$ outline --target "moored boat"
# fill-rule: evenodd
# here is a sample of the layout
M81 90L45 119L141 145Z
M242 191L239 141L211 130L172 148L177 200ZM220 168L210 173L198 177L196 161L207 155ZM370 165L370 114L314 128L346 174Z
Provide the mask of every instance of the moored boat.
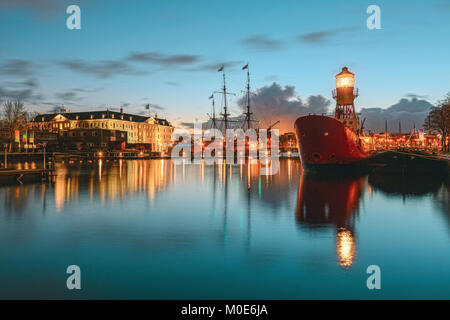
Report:
M371 155L370 149L361 136L363 132L359 117L355 113L354 100L358 95L358 90L354 88L354 74L350 72L345 66L336 77L336 90L333 91L333 97L336 101L336 106L334 118L322 115L311 115L300 117L295 121L295 130L299 149L303 167L307 170L321 170L326 168L363 167Z

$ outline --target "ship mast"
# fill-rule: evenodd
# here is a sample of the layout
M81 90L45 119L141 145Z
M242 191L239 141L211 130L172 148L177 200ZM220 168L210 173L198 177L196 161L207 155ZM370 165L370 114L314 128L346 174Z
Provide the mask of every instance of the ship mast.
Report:
M244 113L246 117L245 119L247 123L247 129L250 129L251 125L250 126L252 112L251 114L250 109L250 86L250 77L249 68L248 64L241 69L247 69L247 87L246 85L247 93L247 105L246 112Z
M216 120L215 105L214 93L208 98L211 99L212 99L212 118L211 116L212 124L212 128L215 129L217 128Z
M228 113L227 106L227 98L226 85L226 81L224 68L222 65L223 81L223 88L224 106L224 111L222 114L222 115L224 119L224 127L226 131L228 128L228 117L230 114Z
M215 93L219 93L223 94L224 102L224 109L222 114L220 115L223 116L224 126L225 132L228 128L228 122L229 122L228 118L230 115L228 112L227 99L227 95L235 95L232 93L228 93L227 90L226 83L226 79L225 75L224 66L222 65L218 70L218 72L222 72L223 76L223 87L222 91L215 91Z

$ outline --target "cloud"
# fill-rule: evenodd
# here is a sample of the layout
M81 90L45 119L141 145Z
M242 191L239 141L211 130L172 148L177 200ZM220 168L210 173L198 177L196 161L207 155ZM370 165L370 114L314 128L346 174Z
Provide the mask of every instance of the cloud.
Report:
M31 62L26 60L18 59L10 59L0 66L0 74L2 75L13 76L29 76L34 74L35 68L38 67Z
M87 93L93 93L98 92L104 90L104 88L98 87L94 88L76 88L72 89L73 91Z
M166 84L172 86L180 86L180 83L173 81L167 81Z
M228 69L234 69L238 66L243 66L245 62L241 61L224 61L226 62L221 62L204 64L196 68L192 69L189 70L192 71L216 71L222 66L226 67L225 68L225 72Z
M354 32L358 30L359 30L359 28L353 27L348 27L344 28L339 28L331 30L327 30L315 32L307 33L300 35L297 37L298 41L303 42L309 44L324 44L333 40L335 40L336 36L342 35L348 33Z
M262 87L257 90L255 95L251 97L251 110L254 114L253 117L262 122L263 127L268 125L280 119L278 128L282 131L293 131L293 127L295 120L300 116L312 113L321 114L327 114L330 101L320 95L310 96L304 101L296 94L295 86L290 85L282 86L275 82L270 85ZM238 100L238 104L241 109L245 111L246 105L246 97L244 96Z
M36 13L38 16L46 18L52 17L70 4L70 0L0 0L0 8L7 9L29 9Z
M405 96L405 97L413 99L415 98L416 99L425 99L429 96L423 95L421 95L413 93L407 93Z
M151 73L151 71L141 69L136 67L135 63L146 64L151 64L163 67L172 67L192 65L200 61L200 56L185 54L180 54L170 55L158 52L132 52L127 57L120 59L113 60L87 61L78 59L59 61L58 64L67 69L72 71L97 77L98 78L111 78L117 75L146 75Z
M0 86L0 102L7 100L20 100L35 104L36 104L44 99L44 95L36 91L38 84L37 80L33 77L24 79L18 79L15 81L4 81ZM8 76L4 78L10 79L9 73L19 76L27 76L33 73L33 68L31 63L20 63L16 60L10 60L0 67L0 74L8 74Z
M194 123L192 122L179 122L179 125L182 127L189 129L193 129L194 127Z
M440 13L445 12L445 13L450 12L450 2L447 0L441 0L436 2L435 7Z
M153 109L160 110L164 110L165 108L159 105L150 103L145 103L141 105L145 108L148 104L150 109L151 110L155 110ZM148 113L148 110L147 111Z
M414 128L414 122L417 129L421 128L427 115L429 114L430 109L434 107L430 102L414 97L410 99L404 98L400 99L397 103L385 109L381 108L361 108L361 116L366 119L364 126L366 130L370 130L373 132L384 132L385 128L385 121L388 120L388 130L391 132L398 132L399 121L401 121L402 132L409 132Z
M142 75L150 73L147 71L136 70L128 64L122 61L116 60L110 60L91 62L87 62L83 60L68 60L60 62L60 65L69 70L84 74L91 75L100 78L110 78L117 75Z
M272 39L267 36L259 34L260 35L254 35L246 38L240 41L246 46L246 47L257 50L268 51L272 51L281 48L282 44L282 42L277 40Z
M17 81L8 81L3 83L3 85L7 87L20 88L28 88L30 89L38 87L38 83L36 79L34 78L29 78L29 79Z
M169 55L158 52L134 52L129 55L127 59L134 62L155 64L167 67L172 66L179 66L188 65L196 63L200 60L200 56L187 54L183 54Z
M153 104L150 104L150 109L164 110L165 108L161 106Z
M77 93L78 92L70 91L65 91L67 92L56 93L55 96L57 98L64 101L77 101L82 100L82 97L79 97Z
M26 80L25 80L21 82L22 85L26 87L33 88L37 87L38 85L37 81L35 80L37 79L31 78Z
M37 93L33 90L29 88L23 89L13 89L13 90L5 88L0 87L0 101L3 101L8 99L13 100L17 100L28 101L34 103L41 101L44 97L41 93Z

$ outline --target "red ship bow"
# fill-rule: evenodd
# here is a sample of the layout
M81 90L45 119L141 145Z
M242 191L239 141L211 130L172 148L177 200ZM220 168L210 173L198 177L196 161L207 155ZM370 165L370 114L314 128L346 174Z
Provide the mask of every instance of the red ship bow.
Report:
M295 125L295 130L296 134L303 167L306 169L311 169L329 166L340 166L361 164L370 157L370 152L362 139L353 131L337 119L325 116L313 115L297 118Z

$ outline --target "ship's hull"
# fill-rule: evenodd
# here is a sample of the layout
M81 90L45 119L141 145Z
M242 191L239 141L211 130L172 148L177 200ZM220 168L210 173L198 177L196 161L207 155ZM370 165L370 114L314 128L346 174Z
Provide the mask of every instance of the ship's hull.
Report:
M295 130L299 149L303 167L308 170L319 171L329 169L337 169L364 170L366 162L369 158L371 154L367 146L359 136L341 122L331 117L315 115L309 115L297 119L295 123Z

